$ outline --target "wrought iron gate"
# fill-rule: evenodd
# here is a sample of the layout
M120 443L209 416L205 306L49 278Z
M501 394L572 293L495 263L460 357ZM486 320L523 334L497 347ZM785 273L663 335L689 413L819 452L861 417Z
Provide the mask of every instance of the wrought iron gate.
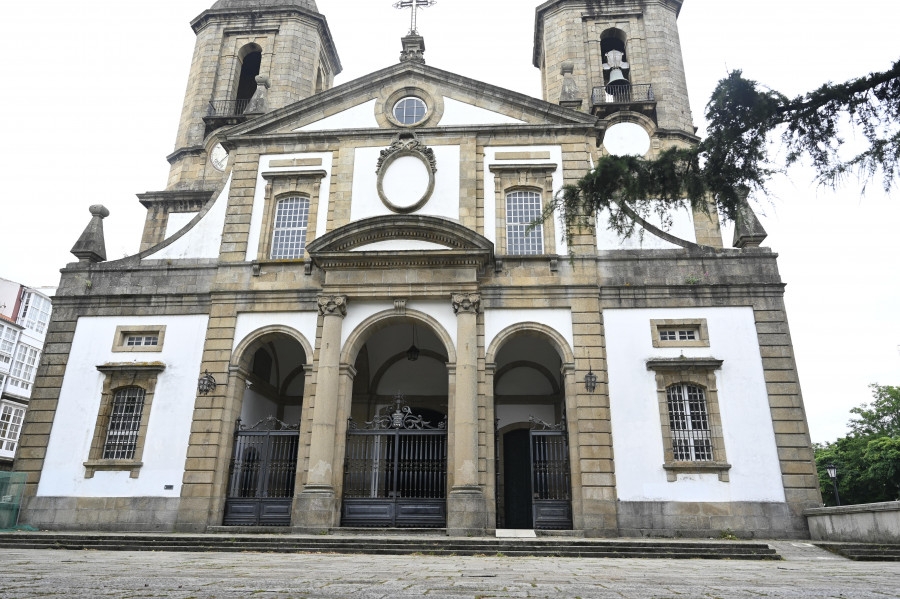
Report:
M572 528L571 487L568 444L564 416L560 424L552 425L532 417L530 435L530 452L532 471L533 524L535 529L549 529L566 530Z
M446 523L447 438L446 417L435 426L412 413L411 409L398 401L394 411L380 415L360 429L351 418L348 429L344 474L342 513L342 526L381 527L444 527Z
M227 526L290 526L297 463L298 443L298 425L287 425L273 417L269 417L252 426L243 427L239 418L236 425L233 454L227 491L223 524Z

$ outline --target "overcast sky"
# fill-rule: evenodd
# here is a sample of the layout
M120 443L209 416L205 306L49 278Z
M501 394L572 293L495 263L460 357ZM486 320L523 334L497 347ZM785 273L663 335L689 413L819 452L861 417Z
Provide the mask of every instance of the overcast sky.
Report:
M155 0L151 4L119 0L45 0L41 2L7 2L3 8L5 31L0 43L6 64L0 106L3 119L0 157L0 276L33 286L56 285L61 267L74 259L68 252L89 220L88 205L101 202L112 212L105 222L108 257L114 259L137 252L145 212L134 194L164 189L169 167L164 158L172 151L194 44L189 22L214 0ZM900 272L897 234L900 221L900 198L884 196L877 181L862 198L855 182L834 193L814 187L811 173L799 167L773 183L774 197L763 201L763 222L770 235L766 243L779 253L793 338L813 441L829 441L845 433L849 408L870 399L867 383L900 384ZM897 33L900 11L898 0L776 0L685 0L679 23L694 119L702 134L704 105L717 81L733 68L790 96L830 81L839 81L890 66L900 55ZM540 98L540 72L531 65L534 12L539 0L439 0L437 5L420 13L419 30L426 38L428 64ZM400 38L408 30L409 12L392 9L393 0L318 0L318 7L327 18L345 69L335 83L342 83L398 62Z

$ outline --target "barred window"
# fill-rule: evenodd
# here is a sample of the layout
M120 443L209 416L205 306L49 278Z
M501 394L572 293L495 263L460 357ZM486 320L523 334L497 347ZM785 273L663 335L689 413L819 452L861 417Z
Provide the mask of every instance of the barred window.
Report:
M14 452L18 441L25 412L24 408L15 407L8 404L3 404L0 410L0 450Z
M103 459L133 459L135 454L144 406L145 390L139 387L128 387L116 391L112 406L103 453Z
M694 385L678 384L667 387L667 401L674 459L678 461L713 461L713 452L710 436L710 429L706 397L703 388Z
M33 382L38 358L39 354L39 350L23 344L20 344L14 360L11 371L12 376L23 380L27 382Z
M44 333L50 318L51 306L51 302L47 299L34 293L30 292L25 294L23 298L22 317L24 320L24 326L38 333Z
M303 257L305 246L310 204L309 199L303 197L296 196L280 199L277 203L270 259L299 259Z
M511 255L539 255L543 253L543 228L539 225L530 227L541 215L542 209L541 194L533 191L516 191L506 194L507 253Z

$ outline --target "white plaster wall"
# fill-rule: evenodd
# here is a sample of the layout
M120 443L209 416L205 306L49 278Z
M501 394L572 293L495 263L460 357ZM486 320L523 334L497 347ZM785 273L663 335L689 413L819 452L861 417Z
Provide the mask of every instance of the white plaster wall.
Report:
M604 310L612 428L618 499L624 501L677 501L700 502L739 501L785 501L784 493L753 313L750 307L712 308ZM683 355L687 357L711 357L725 361L716 374L718 394L727 460L732 466L729 474L730 482L720 482L716 474L679 474L677 482L668 482L663 466L664 458L655 373L646 369L646 361L651 358L674 358ZM650 319L699 319L707 319L711 347L687 348L652 348Z
M496 232L497 208L495 198L495 191L494 174L490 172L490 166L496 164L555 164L559 167L553 174L553 192L554 196L562 189L564 182L562 155L561 146L499 146L485 148L484 165L484 217L485 227L484 236L497 245ZM550 159L516 160L497 160L495 155L499 152L550 152ZM561 239L562 225L558 218L556 225L557 237L554 241L556 254L563 255L568 254L567 244Z
M197 214L196 212L187 212L183 213L168 213L167 222L164 239L167 239L179 231L191 221Z
M346 316L343 321L342 328L341 346L343 351L349 338L366 319L380 312L394 310L393 301L351 301L348 307ZM443 327L450 338L455 352L456 342L456 316L453 311L449 296L446 301L424 301L412 300L408 301L406 306L407 310L416 310L427 314L433 318Z
M497 336L505 329L516 324L528 322L539 323L550 327L560 334L569 345L570 349L574 347L574 340L571 311L567 308L550 308L548 309L488 309L484 311L485 325L485 349L489 348Z
M314 348L315 344L318 313L309 311L299 312L254 312L238 313L236 323L233 350L255 331L268 326L278 325L292 328L305 338L310 348ZM312 356L306 356L307 362L311 361Z
M206 315L190 316L118 317L82 317L78 321L59 398L58 407L48 445L44 467L37 493L41 496L112 497L179 497L193 415L197 381L208 319ZM92 479L85 479L84 463L88 458L100 405L104 376L95 367L107 362L139 362L160 361L166 364L165 370L159 374L150 413L139 478L130 479L130 471L112 472L97 471ZM115 331L118 325L137 326L167 325L162 352L111 352ZM164 485L173 485L173 490L164 490Z
M226 185L208 212L184 235L169 245L154 253L144 258L148 260L167 259L192 259L215 258L219 257L222 238L232 177L229 175ZM171 234L167 226L166 236Z
M450 98L443 96L444 111L438 126L458 126L504 124L524 124L524 121L490 110L482 108Z
M373 243L361 246L351 249L351 251L398 251L421 250L447 250L451 248L435 243L419 240L410 240L398 239L396 240L387 240Z
M301 127L294 130L297 131L312 131L335 130L357 129L370 128L380 128L375 117L375 110L376 100L374 99L364 103L350 108Z
M261 394L252 389L245 389L243 396L241 414L242 425L247 426L252 426L271 415L275 416L277 412L277 408L275 403Z
M272 155L262 155L260 158L251 217L246 257L247 262L256 260L258 255L264 208L266 181L262 176L262 172L307 171L325 170L326 176L320 181L318 210L316 224L316 237L308 236L306 240L307 245L314 239L327 233L327 221L330 193L330 187L333 159L333 152L323 152L321 153L296 153ZM294 160L296 159L321 159L322 165L303 167L274 167L268 166L272 160Z
M437 166L434 191L427 203L413 214L441 217L456 221L460 220L460 146L430 146L435 155ZM377 193L377 180L376 167L380 154L387 146L357 148L355 153L351 210L351 222L371 217L396 214L383 203Z
M597 241L599 250L656 249L676 249L680 247L662 239L638 226L634 234L626 239L621 238L614 230L610 229L608 224L609 212L604 210L598 213L596 218L597 226ZM696 233L694 227L693 215L690 208L686 207L671 213L673 220L671 226L663 225L661 218L655 213L644 217L648 222L664 231L681 239L696 243Z

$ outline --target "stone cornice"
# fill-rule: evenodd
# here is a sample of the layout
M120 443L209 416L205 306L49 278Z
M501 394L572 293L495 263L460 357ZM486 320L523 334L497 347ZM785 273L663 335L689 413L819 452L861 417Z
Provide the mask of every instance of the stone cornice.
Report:
M107 363L96 366L97 370L104 373L117 372L152 372L159 373L166 369L166 364L161 362L119 362L117 363Z
M682 356L677 358L656 358L647 360L646 365L647 369L660 372L703 371L717 370L721 368L723 360L710 357L700 358L686 357Z
M541 175L549 175L558 170L559 165L552 163L539 164L521 163L511 163L494 163L489 166L489 171L495 174L514 173L527 173Z
M171 209L176 208L187 212L198 211L210 200L215 192L214 190L181 190L167 191L146 192L140 194L136 194L141 204L148 209L157 205L165 205Z

